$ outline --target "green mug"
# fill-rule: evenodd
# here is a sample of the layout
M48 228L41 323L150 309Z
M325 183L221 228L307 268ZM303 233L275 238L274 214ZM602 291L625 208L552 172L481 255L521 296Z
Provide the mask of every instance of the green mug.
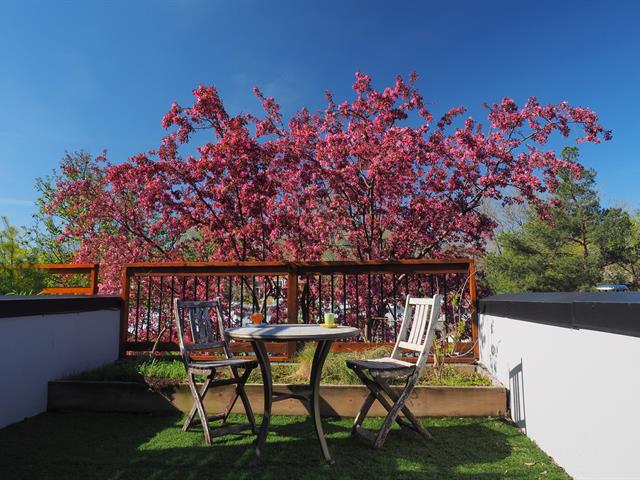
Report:
M324 320L325 324L330 325L334 325L335 323L336 317L334 313L332 312L328 312L324 313Z

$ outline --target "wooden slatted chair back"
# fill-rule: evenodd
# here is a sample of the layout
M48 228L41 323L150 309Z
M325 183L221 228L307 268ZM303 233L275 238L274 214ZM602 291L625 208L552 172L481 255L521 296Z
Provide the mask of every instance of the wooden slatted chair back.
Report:
M174 311L175 321L178 331L178 335L180 351L185 361L189 360L188 356L191 351L200 351L218 349L224 350L226 357L230 359L231 355L224 334L224 319L221 305L219 300L205 301L182 301L176 298L174 301ZM191 341L187 343L185 323L185 316L188 321L188 325L191 333ZM211 317L211 311L214 311L217 319L218 332L216 334Z
M400 359L402 350L408 350L420 353L416 365L419 371L427 359L433 340L442 302L442 295L438 294L431 298L418 298L407 296L405 307L403 320L392 355L392 358Z

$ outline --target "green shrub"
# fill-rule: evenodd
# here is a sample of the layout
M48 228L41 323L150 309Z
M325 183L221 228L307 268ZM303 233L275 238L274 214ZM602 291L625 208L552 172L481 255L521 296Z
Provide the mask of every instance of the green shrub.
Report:
M69 379L103 381L149 381L153 383L160 379L181 383L186 381L186 374L182 361L177 357L164 357L150 358L146 356L123 359L96 369L71 376ZM370 359L388 356L392 347L382 347L361 352L339 353L330 352L323 368L321 380L322 384L357 385L361 383L355 374L346 365L346 359ZM273 383L290 384L305 384L309 381L315 346L308 345L301 350L293 363L272 363L272 371ZM419 382L422 385L462 386L491 385L491 379L481 372L467 371L447 365L440 376L435 375L432 368L426 368ZM247 383L262 383L261 369L255 368L251 374ZM230 372L227 368L218 372L219 378L229 378Z
M27 295L37 294L41 291L43 283L43 271L36 269L29 266L37 262L36 254L16 227L10 225L6 217L0 217L2 224L0 228L0 294Z
M371 359L384 357L390 355L392 346L388 346L359 352L341 353L330 352L325 362L321 378L321 382L327 384L331 384L352 385L361 383L357 376L346 365L346 360L351 359ZM310 377L312 364L315 351L315 345L306 345L296 358L298 366L292 379L294 383L306 383Z

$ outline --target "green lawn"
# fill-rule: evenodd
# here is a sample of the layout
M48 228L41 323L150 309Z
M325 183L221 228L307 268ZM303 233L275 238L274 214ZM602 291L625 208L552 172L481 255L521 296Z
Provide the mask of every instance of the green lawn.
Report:
M328 466L323 462L310 420L305 417L275 417L267 441L267 458L260 466L252 468L248 466L253 454L252 442L254 437L249 433L218 438L210 448L205 445L200 431L185 432L180 431L180 418L122 414L46 413L0 430L0 479L136 479L269 479L360 478L369 480L410 478L449 479L565 479L569 477L532 442L515 428L501 420L485 419L430 419L425 422L435 440L426 444L416 434L393 429L381 451L374 451L363 440L349 436L352 419L324 420L325 429L336 466ZM365 426L373 428L381 424L379 419L365 421Z

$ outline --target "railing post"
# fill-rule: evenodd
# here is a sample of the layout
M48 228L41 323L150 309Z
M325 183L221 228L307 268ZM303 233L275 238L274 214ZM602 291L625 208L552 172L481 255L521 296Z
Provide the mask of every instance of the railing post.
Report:
M94 264L93 267L90 272L90 286L92 294L92 295L96 295L98 292L98 280L99 264Z
M127 265L124 265L122 271L122 288L121 290L122 300L120 320L119 345L119 354L120 358L124 357L126 352L125 348L125 344L127 340L129 310L130 288L130 278Z
M298 272L296 264L292 262L289 262L287 270L287 323L292 324L298 324ZM287 345L287 354L286 352L287 359L292 359L296 352L296 342L288 342Z
M478 329L477 295L476 284L476 272L474 259L469 259L469 290L471 314L471 325L473 348L473 359L478 362L479 359Z

